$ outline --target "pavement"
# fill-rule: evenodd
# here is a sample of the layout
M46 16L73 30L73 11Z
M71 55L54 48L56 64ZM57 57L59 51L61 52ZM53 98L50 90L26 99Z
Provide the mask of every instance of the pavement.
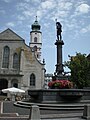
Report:
M68 113L66 117L66 115L62 115L61 113L61 115L57 115L53 114L51 118L50 115L48 115L42 116L41 114L41 120L86 120L84 119L80 116L69 116ZM29 116L25 116L11 117L7 117L3 116L5 117L0 117L0 120L28 120ZM44 119L44 117L45 117L45 118Z
M86 120L82 117L83 115L83 113L67 113L69 112L62 114L53 114L50 116L51 115L46 115L41 116L42 120ZM45 119L44 117L45 116Z
M67 118L41 118L41 120L86 120L81 118L82 117L69 117ZM0 120L28 120L28 117L23 117L19 116L21 117L0 117Z
M72 113L71 115L71 113L57 114L51 114L47 113L49 114L44 114L40 115L40 118L43 120L47 120L51 119L49 120L53 119L57 120L58 119L69 119L76 118L83 119L81 118L82 114L83 113ZM16 119L20 119L21 118L27 120L29 117L29 115L20 115L12 113L4 113L0 115L0 119L13 119L11 118Z

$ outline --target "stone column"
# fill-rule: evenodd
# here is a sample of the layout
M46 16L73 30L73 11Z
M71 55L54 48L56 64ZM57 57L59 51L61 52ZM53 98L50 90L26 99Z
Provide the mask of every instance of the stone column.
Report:
M90 120L90 105L88 104L84 106L83 117L84 118L88 120Z
M63 70L62 57L62 45L64 45L64 42L61 40L57 40L55 43L55 44L57 47L57 58L56 71L56 75L58 76L62 76L62 72L65 70Z
M11 86L11 81L9 77L8 84L8 88L12 87ZM7 95L8 98L11 98L11 96L9 92Z
M41 120L40 117L40 113L39 106L35 105L32 105L31 107L29 119L27 120Z
M8 88L12 87L11 86L11 80L8 80Z

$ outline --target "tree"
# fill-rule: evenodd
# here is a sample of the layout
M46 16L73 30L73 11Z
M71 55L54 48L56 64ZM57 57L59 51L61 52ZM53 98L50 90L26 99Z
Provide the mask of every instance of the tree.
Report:
M90 86L90 62L87 58L85 54L77 53L76 52L76 56L70 57L70 61L65 62L65 66L67 66L71 71L71 81L73 81L78 88L81 88Z

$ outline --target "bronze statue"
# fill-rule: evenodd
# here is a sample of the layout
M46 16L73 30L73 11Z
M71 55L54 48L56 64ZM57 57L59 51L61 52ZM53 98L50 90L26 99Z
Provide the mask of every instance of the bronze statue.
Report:
M57 40L61 40L62 38L61 34L62 30L62 24L61 26L60 22L56 22L57 34Z

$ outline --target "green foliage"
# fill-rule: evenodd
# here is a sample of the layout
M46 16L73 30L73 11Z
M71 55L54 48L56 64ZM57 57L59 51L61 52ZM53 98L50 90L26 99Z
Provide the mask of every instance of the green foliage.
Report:
M76 56L72 57L69 58L71 58L70 61L65 62L65 66L67 66L71 71L71 79L75 84L78 88L81 88L90 86L90 62L87 58L85 54L77 53L76 52Z

